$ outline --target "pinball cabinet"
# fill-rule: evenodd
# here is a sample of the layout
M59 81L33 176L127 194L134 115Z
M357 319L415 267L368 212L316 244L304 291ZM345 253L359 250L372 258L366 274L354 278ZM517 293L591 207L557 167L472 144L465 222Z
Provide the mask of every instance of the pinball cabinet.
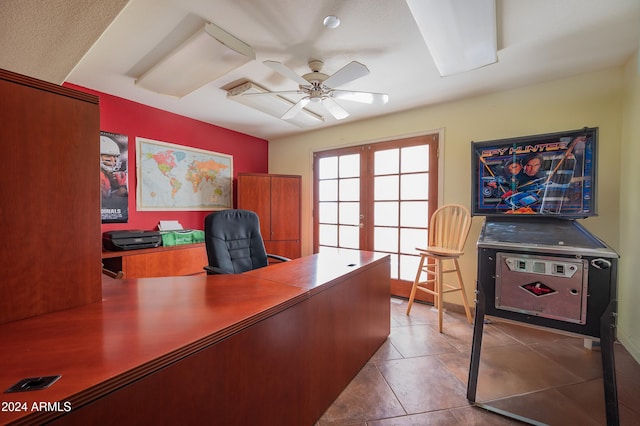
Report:
M600 340L607 425L619 424L613 348L615 328L618 253L586 229L576 220L596 216L596 158L597 128L585 128L573 131L486 142L472 143L472 214L486 217L477 245L478 250L477 301L467 395L467 399L478 406L525 422L540 423L492 407L476 400L483 330L486 315L580 336L593 341Z

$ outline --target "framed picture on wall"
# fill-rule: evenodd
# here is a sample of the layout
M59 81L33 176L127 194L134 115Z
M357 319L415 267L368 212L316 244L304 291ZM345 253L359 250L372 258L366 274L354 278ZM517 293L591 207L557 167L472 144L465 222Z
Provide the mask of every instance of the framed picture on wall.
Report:
M128 223L128 136L120 134L101 131L100 136L100 176L101 198L101 215L102 223Z
M137 207L138 211L193 210L217 210L233 208L233 157L229 155L165 142L136 137L137 165Z

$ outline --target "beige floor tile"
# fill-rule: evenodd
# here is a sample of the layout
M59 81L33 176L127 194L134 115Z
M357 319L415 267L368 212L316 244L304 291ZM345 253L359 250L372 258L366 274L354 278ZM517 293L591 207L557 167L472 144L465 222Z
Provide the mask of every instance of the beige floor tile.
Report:
M340 395L328 410L323 415L317 424L321 426L352 424L359 422L403 415L407 414L398 400L374 364L368 363Z
M436 328L425 324L408 327L399 327L392 329L390 338L389 338L394 347L401 353L403 357L408 358L433 355L447 353L457 353L458 351L447 339L444 335L438 332Z
M579 406L575 405L571 400L555 389L551 389L543 391L531 393L527 394L490 402L490 406L500 409L549 425L576 426L595 426L605 424L600 420L594 419Z
M447 370L444 365L435 357L424 356L413 358L387 361L379 364L378 368L408 414L459 407L468 405L466 398L466 385Z
M318 422L317 426L458 425L498 426L523 424L514 419L471 405L466 397L473 329L462 312L445 312L443 333L437 332L437 312L431 305L415 303L410 315L406 316L406 300L391 298L391 335ZM552 425L605 425L606 421L600 349L589 350L584 347L582 338L496 319L484 326L477 395L476 399L508 412ZM620 420L622 426L640 425L640 366L621 345L616 344L615 351Z

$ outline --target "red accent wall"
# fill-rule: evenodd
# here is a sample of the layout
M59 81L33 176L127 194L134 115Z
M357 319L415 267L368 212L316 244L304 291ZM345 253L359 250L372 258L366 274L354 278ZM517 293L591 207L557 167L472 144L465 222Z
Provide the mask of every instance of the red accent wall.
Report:
M134 102L107 94L71 84L64 83L65 86L96 95L100 97L100 129L104 131L128 135L128 174L129 196L129 223L102 224L102 232L112 230L135 229L150 230L157 229L157 225L160 220L179 220L185 229L202 229L205 216L211 212L205 211L174 211L140 212L136 211L136 160L135 143L136 137L140 137L233 155L234 189L234 206L236 198L235 190L237 174L245 172L267 173L268 169L268 141Z

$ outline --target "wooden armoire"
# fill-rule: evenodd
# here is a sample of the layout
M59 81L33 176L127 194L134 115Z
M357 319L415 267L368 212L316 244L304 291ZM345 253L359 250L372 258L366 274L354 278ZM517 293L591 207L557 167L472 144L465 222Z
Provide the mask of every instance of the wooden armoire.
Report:
M239 173L237 183L237 205L239 209L251 210L258 214L260 221L260 227L267 252L291 258L297 258L301 256L301 176L293 175L264 174L254 173Z
M2 244L0 259L0 324L46 313L100 301L102 296L101 279L101 231L99 183L99 140L100 130L98 97L7 71L0 70L0 142L4 156L2 183L0 187L0 233Z

